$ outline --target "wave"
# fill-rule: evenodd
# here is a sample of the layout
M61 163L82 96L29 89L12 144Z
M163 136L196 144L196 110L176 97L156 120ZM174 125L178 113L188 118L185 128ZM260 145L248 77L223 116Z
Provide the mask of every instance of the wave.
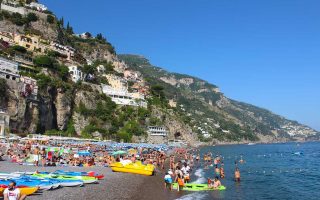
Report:
M196 193L192 193L181 197L175 200L200 200L207 199L205 198L209 195L205 193L201 193L197 192Z
M191 183L194 183L199 184L207 182L206 181L206 179L202 176L204 176L204 172L203 169L199 168L201 169L197 169L194 174L197 178L196 179L196 180Z

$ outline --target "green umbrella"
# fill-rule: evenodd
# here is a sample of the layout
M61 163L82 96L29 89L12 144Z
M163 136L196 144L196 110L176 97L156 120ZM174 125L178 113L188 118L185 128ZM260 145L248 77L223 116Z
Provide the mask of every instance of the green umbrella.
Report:
M118 155L127 154L127 152L125 151L120 151L122 150L114 152L112 154L113 156Z

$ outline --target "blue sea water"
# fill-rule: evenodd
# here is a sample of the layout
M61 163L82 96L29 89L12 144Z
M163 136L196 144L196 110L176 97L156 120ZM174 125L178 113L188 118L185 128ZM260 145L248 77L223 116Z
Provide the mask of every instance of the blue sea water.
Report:
M221 180L222 184L228 188L224 191L196 192L183 192L179 200L195 199L200 200L214 199L259 200L270 200L274 199L285 200L312 200L320 199L320 143L316 142L306 143L267 144L247 145L236 145L205 147L201 149L201 156L206 153L211 152L215 155L220 153L224 158L224 165L226 178ZM200 183L206 183L208 177L214 178L214 170L212 166L206 171L203 165L195 168L192 177L193 181ZM238 164L241 174L241 183L235 183L233 179L235 164L235 160L239 160L241 155L245 162L244 164Z

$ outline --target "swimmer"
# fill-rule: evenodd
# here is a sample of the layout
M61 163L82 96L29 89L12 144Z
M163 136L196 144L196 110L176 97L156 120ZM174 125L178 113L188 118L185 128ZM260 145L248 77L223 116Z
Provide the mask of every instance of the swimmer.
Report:
M235 180L236 182L240 182L240 173L239 168L236 168L235 170L234 177L235 175Z

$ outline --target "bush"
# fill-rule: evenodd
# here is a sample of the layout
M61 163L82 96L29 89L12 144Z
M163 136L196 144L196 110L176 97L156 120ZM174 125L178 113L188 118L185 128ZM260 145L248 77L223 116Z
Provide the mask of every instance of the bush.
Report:
M34 13L28 13L26 18L27 20L27 22L36 22L38 20L38 16Z
M15 24L19 26L22 26L27 23L27 19L22 17L23 16L19 13L13 13L10 18L10 22L11 21Z
M27 49L25 47L17 45L15 45L11 47L7 50L9 51L14 52L24 53L23 54L27 52Z
M53 24L55 20L54 16L51 15L47 15L47 22L51 24Z

